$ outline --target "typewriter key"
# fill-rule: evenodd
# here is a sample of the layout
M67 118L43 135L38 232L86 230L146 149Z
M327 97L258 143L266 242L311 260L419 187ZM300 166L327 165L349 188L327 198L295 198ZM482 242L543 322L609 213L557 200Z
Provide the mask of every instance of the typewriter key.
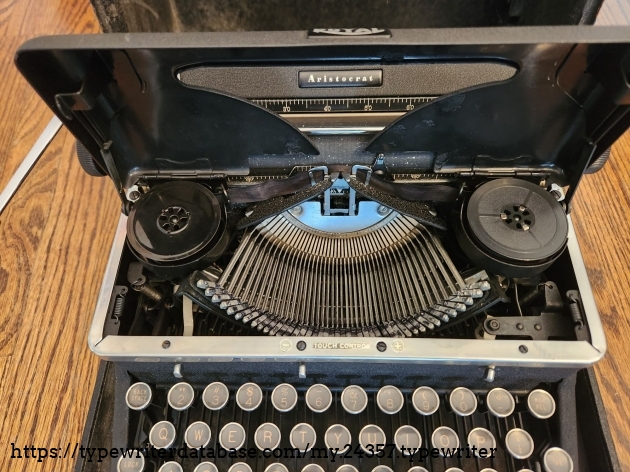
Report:
M530 457L534 450L534 443L532 438L528 432L519 428L514 428L506 433L505 442L506 448L513 457L517 459L526 459Z
M219 442L221 446L225 449L237 449L243 446L245 442L246 434L243 426L236 422L232 422L227 424L223 427L219 433Z
M496 441L492 433L486 429L481 427L477 427L470 431L467 438L469 447L472 449L474 447L478 450L484 448L490 453L489 448L496 448ZM478 451L474 451L474 456L480 457Z
M320 465L316 464L309 464L304 467L303 467L301 472L324 472L324 470Z
M120 457L117 464L117 472L139 472L143 471L145 464L145 460L143 455L138 451L131 456L133 457Z
M315 443L316 439L316 433L313 427L306 423L301 423L295 426L294 426L290 433L290 442L293 448L297 448L301 452L307 452L311 450Z
M419 466L414 466L407 471L410 472L428 472L426 468Z
M464 387L458 387L451 392L449 399L450 405L454 412L460 416L469 416L477 409L477 400L475 394L470 390Z
M297 402L298 396L297 392L293 386L289 384L284 383L277 386L273 391L271 395L272 404L278 411L283 412L287 412L292 410L295 406Z
M439 449L440 455L444 457L443 449L450 449L459 447L459 439L455 431L450 428L445 426L441 426L436 429L432 434L431 439L433 447Z
M273 463L266 467L267 468L263 471L266 472L289 472L287 467L283 464L279 463ZM320 471L323 472L323 471L324 470Z
M546 472L573 472L573 462L569 454L564 450L558 447L552 447L546 451L543 457L543 463Z
M534 472L530 469L521 469L517 472Z
M513 396L506 390L502 388L496 388L487 393L486 402L488 409L494 416L502 418L507 417L513 413L515 406L515 402Z
M359 472L357 468L349 464L344 464L337 468L336 472Z
M448 469L444 472L465 472L461 469L456 467L453 467Z
M180 411L186 410L193 403L194 397L194 390L192 386L185 382L181 382L172 386L168 393L168 404L174 409Z
M151 389L149 385L143 382L139 382L130 386L127 391L125 399L127 405L130 409L137 410L142 410L146 408L150 403L152 398L152 393Z
M189 425L185 433L185 441L189 448L193 449L197 449L205 447L209 443L211 436L211 431L209 426L205 423L201 421L197 421Z
M408 425L399 427L394 436L394 441L397 447L403 454L403 456L407 456L412 455L414 451L420 447L422 443L421 435L417 429Z
M252 411L256 409L262 402L263 394L261 388L256 384L251 382L242 385L238 390L236 394L236 401L240 408L246 411Z
M306 404L313 412L320 413L325 412L330 406L332 402L332 394L328 387L322 384L315 384L308 389L305 396Z
M431 415L437 411L439 407L440 401L438 394L431 388L423 385L415 390L412 397L412 402L416 411L421 414L426 416Z
M480 471L481 472L498 472L494 469L490 468L485 468Z
M202 395L202 399L205 406L207 408L214 411L222 409L227 404L229 397L229 390L222 382L213 382L206 387Z
M218 470L215 464L210 462L202 462L196 466L193 472L218 472Z
M351 385L344 389L341 395L341 402L345 411L351 414L357 414L362 412L366 408L368 401L368 397L364 389L359 386Z
M361 448L365 453L369 454L373 454L377 453L377 445L384 445L386 442L386 437L384 431L379 427L375 425L367 425L360 431L359 436L359 441Z
M167 448L171 446L175 440L176 432L174 425L168 421L160 421L151 428L149 435L150 444L157 449Z
M372 472L393 472L393 471L390 467L383 465L378 465L372 469Z
M178 463L174 461L170 461L165 463L159 468L158 472L183 472L182 466Z
M340 424L336 424L331 426L326 430L324 438L325 444L328 449L338 450L338 453L345 453L350 448L351 440L351 433L346 427Z
M258 427L254 435L254 440L257 447L263 452L266 448L271 450L277 448L280 443L281 437L281 433L279 429L275 424L271 423L264 423Z
M377 403L382 412L389 414L394 414L399 412L402 408L404 404L404 398L400 390L394 386L384 386L377 392Z
M250 466L246 463L242 462L240 462L233 464L228 470L228 472L252 472L252 470Z
M528 396L527 403L528 409L532 415L539 419L549 419L555 412L556 407L554 398L545 390L538 389L532 391Z

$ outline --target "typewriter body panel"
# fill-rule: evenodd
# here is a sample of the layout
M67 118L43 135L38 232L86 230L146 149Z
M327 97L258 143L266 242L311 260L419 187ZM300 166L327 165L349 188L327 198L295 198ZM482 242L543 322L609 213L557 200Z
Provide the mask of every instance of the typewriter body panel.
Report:
M91 156L94 170L113 179L123 206L87 342L108 363L93 406L94 424L85 431L115 447L189 447L188 427L208 428L209 448L230 445L221 437L233 422L242 425L242 447L259 448L257 428L270 422L278 427L280 447L296 447L297 434L313 434L317 446L329 446L331 426L345 424L354 455L346 458L223 458L213 461L220 472L301 470L312 463L327 471L371 470L380 465L397 471L444 470L614 470L614 452L603 446L604 462L585 450L581 431L592 428L575 410L595 403L576 386L592 385L583 371L605 355L606 341L569 214L571 200L583 175L628 126L626 73L630 42L627 29L564 28L396 30L370 36L332 38L305 32L67 37L37 39L23 46L16 57L17 66ZM395 445L399 428L414 427L420 448L471 444L481 434L498 448L496 458L408 458L392 445L393 457L358 457L365 448L364 429L378 426L385 443ZM204 470L199 459L145 457L142 470ZM273 399L278 385L295 388L295 404L286 411ZM78 463L77 470L133 470L110 459L100 464ZM352 385L366 405L355 413L344 396ZM208 385L226 394L226 404L213 410ZM436 395L436 409L422 412L420 394ZM489 396L492 390L508 402L506 415ZM171 396L172 388L181 388L184 409ZM166 428L164 445L157 436L160 425ZM111 426L99 433L98 420Z

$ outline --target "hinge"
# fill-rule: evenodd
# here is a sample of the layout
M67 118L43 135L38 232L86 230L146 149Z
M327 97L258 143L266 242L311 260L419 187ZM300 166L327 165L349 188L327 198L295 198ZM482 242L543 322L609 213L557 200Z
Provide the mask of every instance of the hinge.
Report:
M98 54L93 54L90 59L86 74L80 88L77 92L57 94L55 98L56 105L61 114L68 119L73 119L73 111L84 111L91 110L94 106L98 97L101 95L109 83L113 81L111 73Z

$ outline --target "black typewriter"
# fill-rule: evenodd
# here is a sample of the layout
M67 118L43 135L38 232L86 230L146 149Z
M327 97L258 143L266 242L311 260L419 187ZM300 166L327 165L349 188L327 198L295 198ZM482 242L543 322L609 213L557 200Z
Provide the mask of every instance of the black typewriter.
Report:
M87 342L103 360L82 444L110 451L99 460L79 459L76 471L161 472L533 472L612 471L618 469L593 373L587 368L605 356L606 342L571 221L571 201L584 174L600 168L612 143L629 127L630 29L568 27L445 30L322 30L274 33L142 34L54 37L31 40L17 52L16 63L26 78L77 139L77 154L87 173L112 179L121 201L121 216Z

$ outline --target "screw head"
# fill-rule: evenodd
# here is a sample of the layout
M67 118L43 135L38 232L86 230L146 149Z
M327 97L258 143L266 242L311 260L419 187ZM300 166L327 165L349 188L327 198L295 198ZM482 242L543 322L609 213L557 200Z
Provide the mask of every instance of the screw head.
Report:
M166 340L164 342L163 340L162 346L164 349L168 349L169 348L171 344L170 341Z
M535 330L540 331L542 328L543 327L539 324L535 324L534 326Z
M387 348L387 346L385 342L379 341L376 346L378 351L380 352L384 352Z
M382 216L384 216L390 213L390 209L387 207L383 205L379 205L379 206L377 209L377 213Z
M304 351L306 348L306 342L302 340L297 342L296 346L299 351Z
M130 191L129 198L133 201L138 200L140 197L140 193L137 191L132 191L131 193Z
M516 326L518 330L522 330L524 329L524 325L522 323L518 323Z
M523 345L520 345L519 347L519 351L524 354L528 352L528 350L527 346Z
M303 208L299 205L290 209L289 211L292 215L297 216L303 213Z
M499 329L500 328L500 324L498 320L494 319L490 319L487 324L488 328L492 331L495 331Z

